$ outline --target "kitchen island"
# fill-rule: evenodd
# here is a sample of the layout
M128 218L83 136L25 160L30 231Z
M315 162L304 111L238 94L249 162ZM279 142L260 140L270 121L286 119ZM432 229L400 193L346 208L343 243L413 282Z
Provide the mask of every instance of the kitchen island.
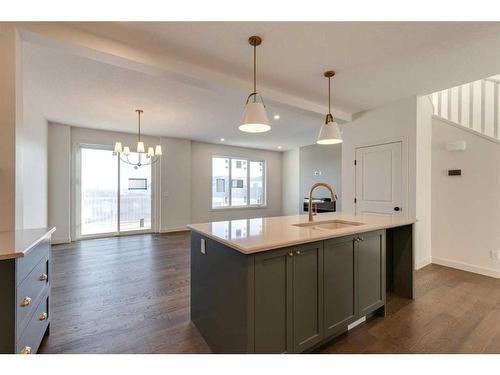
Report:
M408 298L413 298L414 279L413 232L414 219L374 215L350 215L339 213L325 213L316 215L314 222L309 222L307 215L302 215L225 221L190 225L191 233L191 319L214 352L221 353L297 353L311 351L348 330L352 324L375 314L385 316L385 298L387 290Z

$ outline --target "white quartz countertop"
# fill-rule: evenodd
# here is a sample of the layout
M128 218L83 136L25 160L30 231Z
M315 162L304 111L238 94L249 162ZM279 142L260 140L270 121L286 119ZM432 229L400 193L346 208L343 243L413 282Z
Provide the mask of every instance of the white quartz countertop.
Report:
M0 232L0 260L2 260L23 257L33 248L44 239L50 236L57 229L55 227L51 228L42 228L8 231L4 231Z
M398 216L364 215L353 215L340 213L321 213L314 217L314 221L318 224L323 221L337 220L360 223L359 225L336 229L327 230L323 228L297 227L292 224L308 223L308 215L299 215L233 220L187 225L190 229L235 249L245 254L249 254L282 247L317 241L376 230L396 227L416 223L415 219Z

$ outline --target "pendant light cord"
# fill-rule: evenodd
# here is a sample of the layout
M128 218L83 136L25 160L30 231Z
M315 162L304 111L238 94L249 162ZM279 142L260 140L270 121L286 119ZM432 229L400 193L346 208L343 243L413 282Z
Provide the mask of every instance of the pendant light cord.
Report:
M254 67L253 82L253 92L256 94L257 90L256 92L256 45L254 45L253 63ZM254 95L253 100L255 104L256 101L256 95Z
M142 141L141 140L141 111L138 110L137 113L138 111L138 142Z
M331 77L328 77L328 93L329 91L328 100L329 112L327 113L331 114Z

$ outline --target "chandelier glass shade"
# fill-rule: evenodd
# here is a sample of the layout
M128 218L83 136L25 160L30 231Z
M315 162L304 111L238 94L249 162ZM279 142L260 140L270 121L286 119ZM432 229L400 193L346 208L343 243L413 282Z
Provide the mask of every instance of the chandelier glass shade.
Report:
M149 165L153 164L158 161L162 154L162 150L161 145L157 145L154 147L149 146L146 153L146 147L144 143L141 139L141 115L144 111L138 108L136 111L138 115L138 138L136 150L137 156L135 160L131 160L131 151L129 146L123 146L120 141L115 142L114 149L114 154L119 155L120 159L124 162L131 165L136 169L143 165Z

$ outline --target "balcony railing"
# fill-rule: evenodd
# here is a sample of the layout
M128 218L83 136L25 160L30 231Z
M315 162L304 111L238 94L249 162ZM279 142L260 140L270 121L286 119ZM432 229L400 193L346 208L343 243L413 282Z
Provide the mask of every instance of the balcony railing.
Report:
M489 137L500 140L499 128L500 114L499 96L500 84L500 76L495 76L436 92L430 95L434 108L434 115L436 116L463 126Z
M115 194L112 196L85 196L82 200L82 234L100 233L107 232L116 232L117 228L118 200ZM122 195L120 201L120 227L121 231L146 229L151 228L151 196L138 194Z

